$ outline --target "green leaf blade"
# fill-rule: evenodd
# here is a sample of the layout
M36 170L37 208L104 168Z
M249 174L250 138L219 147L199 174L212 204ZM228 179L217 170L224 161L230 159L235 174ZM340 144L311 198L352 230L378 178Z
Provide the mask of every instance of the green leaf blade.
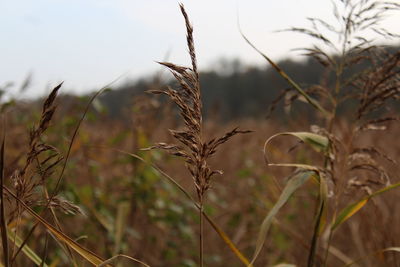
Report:
M390 185L381 189L362 199L356 202L351 204L343 209L338 215L336 220L332 226L332 230L334 230L342 224L348 219L356 213L363 207L367 204L370 199L374 197L396 188L400 186L400 183L395 183L397 184Z
M252 259L250 265L254 263L258 256L265 242L267 235L269 229L273 219L279 211L284 205L295 191L300 187L311 177L316 173L308 170L308 172L303 172L296 175L289 180L282 192L278 200L274 206L270 211L262 222L258 237L256 243L256 248Z

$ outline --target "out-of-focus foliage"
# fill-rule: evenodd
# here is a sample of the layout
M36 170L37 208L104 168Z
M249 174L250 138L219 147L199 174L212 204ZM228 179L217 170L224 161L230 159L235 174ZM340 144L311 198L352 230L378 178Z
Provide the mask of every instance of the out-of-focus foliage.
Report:
M282 91L286 90L288 86L285 82L272 68L267 65L257 67L244 65L236 60L229 61L221 60L221 63L215 66L215 70L200 73L202 87L204 110L204 114L206 118L212 116L213 120L217 119L223 121L249 117L254 118L263 118L270 115L270 106ZM327 86L334 86L334 73L328 72L314 59L303 59L300 61L295 61L288 59L277 63L296 81L302 85L318 85L323 84ZM117 118L123 116L129 108L131 97L138 95L147 90L154 89L154 79L144 79L136 82L130 82L120 87L107 95L100 98L111 114ZM368 67L368 62L363 62L346 70L343 77L349 77L355 73ZM297 109L307 113L310 117L314 115L313 111L304 105L296 103L292 109L293 110ZM163 75L161 81L158 74L155 79L158 85L169 84L173 83L167 75ZM342 114L348 110L350 105L355 103L348 103L339 107L339 113ZM285 112L281 104L274 113L280 117ZM385 49L391 53L398 51L399 47L393 46L389 46ZM217 69L222 65L224 70L230 70L223 72ZM288 102L293 95L288 95L285 101ZM298 112L292 112L291 116L296 116ZM293 52L294 57L297 54Z

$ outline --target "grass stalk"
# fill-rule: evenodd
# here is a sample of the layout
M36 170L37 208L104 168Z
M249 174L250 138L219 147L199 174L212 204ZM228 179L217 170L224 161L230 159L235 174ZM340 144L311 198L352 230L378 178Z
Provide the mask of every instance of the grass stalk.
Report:
M199 206L199 231L200 229L199 238L199 263L200 267L203 267L204 261L204 235L203 216L203 202L201 199Z
M0 187L1 185L0 191L1 189L0 196L0 219L1 237L2 241L3 253L4 263L5 267L10 267L9 250L7 232L7 227L5 217L4 196L4 188L3 190L4 182L4 171L5 149L5 132L4 130L2 141L0 153Z

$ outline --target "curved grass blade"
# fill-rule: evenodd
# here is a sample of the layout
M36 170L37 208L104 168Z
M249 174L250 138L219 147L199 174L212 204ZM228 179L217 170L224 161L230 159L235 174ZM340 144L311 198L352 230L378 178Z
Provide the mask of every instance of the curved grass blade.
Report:
M250 264L254 264L254 263L258 256L264 244L271 224L273 219L281 208L287 202L291 195L311 177L315 175L315 171L306 171L308 172L303 172L296 175L291 178L286 185L281 194L278 200L274 206L267 215L263 221L261 225L260 231L256 243L256 248Z
M240 252L229 238L213 221L204 211L203 214L206 219L210 224L212 227L233 252L239 259L239 260L247 266L251 267L253 266L247 258Z
M246 42L259 54L265 59L266 59L271 66L277 71L279 75L289 83L298 93L304 97L309 104L318 110L324 115L328 117L332 117L332 114L323 108L318 101L311 97L295 82L291 79L289 75L285 72L273 61L266 55L257 48L244 34L239 25L239 29L240 33Z
M149 267L151 266L141 261L130 256L125 255L121 254L119 254L112 257L111 258L104 261L100 264L96 265L98 267L102 267L106 266L111 263L117 259L123 257L121 258L126 258L134 262L139 263L144 266Z
M28 245L25 245L24 247L23 245L22 252L37 266L49 267L48 266L46 263L41 263L43 262L42 258L37 255ZM21 238L12 231L9 229L7 229L9 240L10 238L11 242L15 242L15 244L18 248L19 247L22 245L23 241Z
M390 248L383 249L383 252L391 251L395 252L399 252L400 254L400 247L388 247Z
M285 167L292 167L307 171L312 171L319 172L320 170L319 168L312 165L303 164L291 163L269 163L268 166Z
M329 247L329 250L326 252L331 254L341 261L346 264L353 262L353 260L337 248L335 247L331 244ZM356 267L359 267L357 264Z
M336 220L332 226L332 231L334 230L342 224L348 219L356 213L363 207L367 204L370 199L376 196L396 188L400 186L400 182L395 184L391 185L381 189L375 192L370 195L365 197L358 201L352 204L351 204L342 210L338 215Z
M297 137L297 138L311 146L315 151L320 152L326 152L329 148L329 140L327 137L313 133L309 132L283 132L274 135L267 139L264 145L264 156L267 163L268 163L268 159L266 156L266 150L268 145L271 141L273 139L279 136L286 135Z
M52 234L59 240L63 242L85 259L95 266L100 264L104 262L104 260L89 250L83 247L79 244L63 233L59 231L51 225L40 216L21 200L10 190L6 186L2 187L15 199L38 221Z

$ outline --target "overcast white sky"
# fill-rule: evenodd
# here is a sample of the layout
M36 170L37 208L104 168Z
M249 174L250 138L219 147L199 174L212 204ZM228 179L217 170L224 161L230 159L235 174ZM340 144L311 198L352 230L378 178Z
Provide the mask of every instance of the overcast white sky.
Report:
M58 82L65 81L64 87L75 92L84 92L100 88L122 74L126 74L122 80L141 77L156 71L160 68L155 62L162 60L169 54L169 60L175 63L188 64L183 20L178 7L178 1L171 0L2 0L0 6L0 87L10 81L21 83L29 72L33 74L32 84L27 95L36 95L45 93ZM276 60L288 57L298 57L298 53L289 51L297 47L307 46L311 40L301 35L290 33L274 33L274 31L292 26L307 26L306 17L332 18L331 0L281 0L277 1L259 0L182 0L194 26L195 40L200 68L205 69L211 67L221 58L238 58L248 64L263 64L264 62L244 41L239 33L236 22L238 13L243 31L259 48ZM394 30L400 25L400 15L388 17L384 27Z

